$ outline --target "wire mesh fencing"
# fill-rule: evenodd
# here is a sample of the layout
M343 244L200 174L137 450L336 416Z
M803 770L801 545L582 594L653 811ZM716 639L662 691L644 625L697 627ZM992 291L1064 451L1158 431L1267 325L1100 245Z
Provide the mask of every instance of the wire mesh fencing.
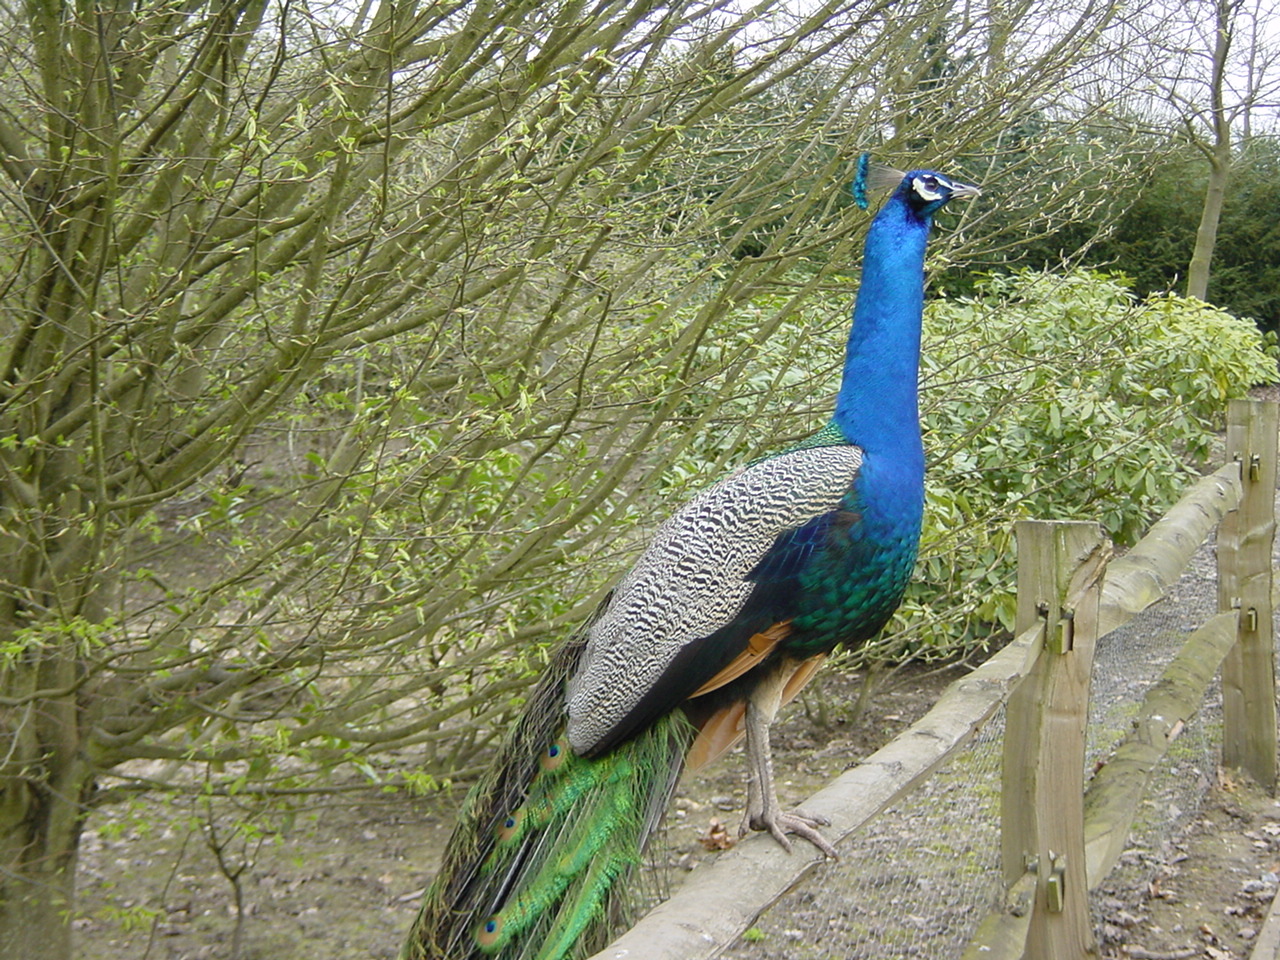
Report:
M924 785L865 825L840 851L842 860L821 866L763 915L723 956L732 960L808 960L812 958L959 958L982 920L1004 896L1000 860L1000 797L1004 710L1000 711ZM1091 688L1087 765L1095 769L1127 732L1144 696L1192 631L1216 610L1216 573L1211 545L1201 549L1166 598L1098 641ZM1196 716L1185 726L1154 777L1113 878L1124 884L1142 884L1170 860L1174 840L1192 819L1213 779L1219 756L1221 693L1215 682ZM1105 906L1106 892L1093 896L1093 914L1100 926Z

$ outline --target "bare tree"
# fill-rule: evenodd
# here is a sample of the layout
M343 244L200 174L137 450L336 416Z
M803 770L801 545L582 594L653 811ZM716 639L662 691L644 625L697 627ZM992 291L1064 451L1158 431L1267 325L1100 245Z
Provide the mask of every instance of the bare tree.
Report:
M807 423L808 409L760 428L747 418L719 426L735 438L709 454L688 440L715 424L715 399L744 392L734 373L787 312L762 317L754 338L708 353L718 319L770 288L796 302L824 286L827 263L847 264L860 222L837 197L853 156L864 147L940 161L980 156L1011 179L1034 167L1025 144L1006 158L997 133L1010 117L1041 109L1060 81L1098 50L1112 8L1086 3L1064 28L1060 5L1020 9L1029 37L1038 19L1064 29L1053 45L1001 33L1000 76L963 57L924 92L907 82L941 53L920 43L919 19L948 20L953 8L941 0L904 14L888 0L831 0L801 14L769 0L741 9L723 2L372 2L357 6L239 0L79 5L53 0L0 9L0 232L0 842L0 944L29 960L70 957L76 846L88 809L151 789L268 798L314 789L316 773L394 746L418 751L417 782L465 770L560 629L579 618L651 509L658 474L677 493L681 478ZM1004 221L1009 236L1074 215L1070 170L1056 169L1032 192L1011 191ZM947 49L982 51L986 27L956 17ZM714 382L713 403L690 405L690 390ZM870 134L892 120L904 131L887 144Z
M1206 190L1187 276L1186 295L1206 300L1214 247L1227 188L1243 143L1253 133L1253 118L1261 111L1280 106L1280 47L1271 28L1280 12L1273 0L1193 0L1189 3L1145 8L1134 24L1134 46L1142 51L1143 60L1124 82L1133 89L1141 115L1154 118L1170 116L1180 135L1204 158L1208 173ZM1156 102L1141 102L1153 94Z

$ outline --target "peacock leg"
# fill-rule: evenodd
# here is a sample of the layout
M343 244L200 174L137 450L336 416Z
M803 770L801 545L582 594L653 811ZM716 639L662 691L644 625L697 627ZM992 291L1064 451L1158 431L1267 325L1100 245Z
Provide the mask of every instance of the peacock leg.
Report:
M740 834L745 834L747 830L768 831L788 853L792 849L788 832L807 840L832 859L839 859L836 850L816 828L830 824L826 818L797 810L783 813L777 798L771 758L770 727L780 705L782 689L790 672L781 669L757 687L747 702L745 718L746 750L749 771L747 808Z

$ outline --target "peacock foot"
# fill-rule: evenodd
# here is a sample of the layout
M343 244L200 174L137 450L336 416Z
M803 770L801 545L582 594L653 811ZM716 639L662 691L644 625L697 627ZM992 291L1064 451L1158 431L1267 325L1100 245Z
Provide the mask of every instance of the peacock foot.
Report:
M788 833L809 841L831 859L839 859L839 855L832 844L820 833L817 827L830 825L830 820L822 816L797 809L788 813L763 811L758 813L747 812L739 835L745 835L747 830L768 831L788 853L793 848Z

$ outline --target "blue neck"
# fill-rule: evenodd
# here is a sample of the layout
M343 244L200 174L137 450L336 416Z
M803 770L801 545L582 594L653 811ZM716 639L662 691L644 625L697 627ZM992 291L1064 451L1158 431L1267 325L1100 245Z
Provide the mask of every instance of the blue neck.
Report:
M866 239L861 282L856 301L841 386L837 398L834 419L848 441L861 447L868 455L905 455L922 463L917 389L923 297L923 263L930 220L912 211L898 192L885 204L872 223Z

